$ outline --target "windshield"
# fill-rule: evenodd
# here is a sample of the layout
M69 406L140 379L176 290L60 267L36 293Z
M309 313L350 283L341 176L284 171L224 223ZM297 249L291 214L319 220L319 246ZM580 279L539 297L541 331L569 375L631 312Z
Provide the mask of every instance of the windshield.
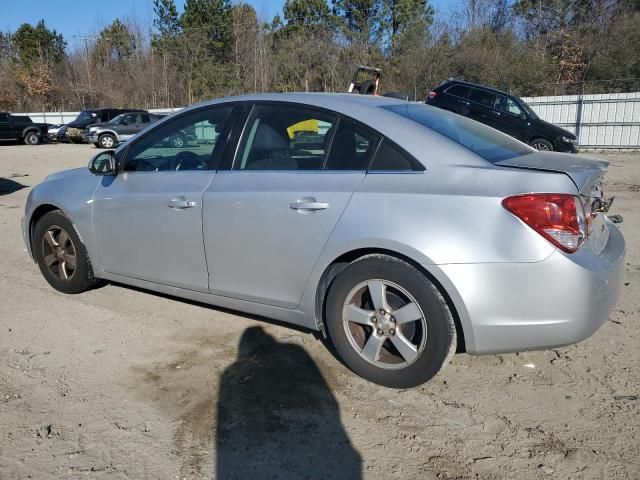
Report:
M533 148L511 137L474 120L433 107L417 104L407 104L403 105L392 105L381 107L410 119L439 133L459 144L491 163L495 163L504 160L531 153L535 151Z
M96 117L97 117L97 113L89 111L83 111L79 113L80 114L76 117L75 122L83 123L92 122L93 122Z

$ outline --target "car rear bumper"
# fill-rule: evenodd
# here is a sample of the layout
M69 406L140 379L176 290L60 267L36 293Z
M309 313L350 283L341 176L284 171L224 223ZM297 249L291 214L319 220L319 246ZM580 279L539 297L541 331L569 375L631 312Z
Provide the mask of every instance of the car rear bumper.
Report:
M467 352L473 354L508 352L546 349L576 343L589 337L606 321L617 300L623 280L624 269L625 241L618 228L609 222L610 233L608 243L600 255L596 256L586 246L573 254L563 254L558 250L545 260L537 263L508 263L440 265L441 270L455 287L468 322L463 322Z

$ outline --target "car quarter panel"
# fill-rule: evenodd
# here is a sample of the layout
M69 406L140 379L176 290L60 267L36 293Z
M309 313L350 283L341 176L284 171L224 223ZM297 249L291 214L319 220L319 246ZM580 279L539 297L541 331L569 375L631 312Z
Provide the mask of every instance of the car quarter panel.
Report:
M31 191L27 201L23 226L25 239L29 253L32 252L31 230L30 229L32 216L39 206L51 205L63 211L75 227L86 248L94 269L99 270L99 265L92 228L92 202L93 196L100 179L92 174L85 168L78 168L51 175Z

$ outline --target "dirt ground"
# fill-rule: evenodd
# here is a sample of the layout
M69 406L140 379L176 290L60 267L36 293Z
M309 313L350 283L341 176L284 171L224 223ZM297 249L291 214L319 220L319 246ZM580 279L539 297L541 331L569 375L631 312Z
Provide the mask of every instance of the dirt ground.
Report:
M29 189L53 171L85 165L96 149L85 145L0 146L0 479L34 478L185 479L213 478L363 478L367 479L452 478L640 478L640 154L605 155L612 163L608 177L609 193L617 196L613 211L624 216L622 228L628 244L625 287L612 317L594 336L581 344L551 351L475 357L461 354L433 381L416 389L397 391L370 384L347 371L314 335L237 313L189 303L113 284L74 297L52 290L26 255L20 232L20 220Z

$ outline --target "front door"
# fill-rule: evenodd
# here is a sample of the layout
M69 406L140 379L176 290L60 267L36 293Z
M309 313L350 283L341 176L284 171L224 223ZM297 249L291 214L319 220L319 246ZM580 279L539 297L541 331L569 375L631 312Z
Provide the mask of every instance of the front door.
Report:
M210 271L210 291L215 294L293 309L298 305L310 274L323 248L357 186L362 180L378 141L378 137L365 129L329 114L299 106L255 105L250 115L232 168L218 173L204 195L204 239Z
M497 94L494 106L495 114L495 128L513 137L522 141L528 141L525 134L527 126L527 117L518 104L508 97L503 95Z
M140 114L138 113L131 113L123 116L117 128L118 137L120 141L126 141L138 133L141 129L139 124Z
M122 170L116 177L104 177L94 196L93 207L93 225L101 264L107 272L193 290L208 291L208 275L202 235L202 196L215 174L216 162L224 146L226 130L230 124L231 105L200 109L180 116L150 131L130 146ZM198 125L197 131L211 133L205 138L196 136L181 148L174 148L169 141L178 131Z

